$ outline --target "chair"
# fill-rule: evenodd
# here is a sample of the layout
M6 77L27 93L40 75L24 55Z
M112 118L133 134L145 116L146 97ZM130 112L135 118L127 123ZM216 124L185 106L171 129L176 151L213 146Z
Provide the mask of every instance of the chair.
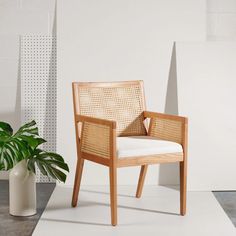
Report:
M185 216L186 210L186 188L187 166L187 118L178 116L146 111L143 85L143 81L128 81L126 82L92 83L87 83L73 82L72 84L77 151L77 165L75 177L72 201L72 206L76 207L77 203L84 162L86 160L98 163L105 166L109 167L110 187L111 223L113 226L117 225L117 168L132 166L141 166L136 195L137 198L141 197L142 191L147 170L149 164L168 163L179 162L180 172L180 214Z

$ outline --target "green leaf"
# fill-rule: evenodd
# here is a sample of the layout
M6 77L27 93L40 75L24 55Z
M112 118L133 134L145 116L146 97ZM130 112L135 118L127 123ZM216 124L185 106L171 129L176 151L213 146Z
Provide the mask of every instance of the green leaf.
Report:
M24 124L26 125L21 126L19 130L23 130L31 127L35 125L36 125L36 124L35 120L32 120L31 122Z
M4 164L1 162L0 163L0 171L5 170Z
M35 128L29 129L28 129L24 132L30 133L28 134L33 134L38 136L39 135L38 130L38 129L36 126Z
M5 147L12 150L13 153L14 151L14 156L16 160L16 162L20 162L23 158L24 160L23 154L18 150L16 145L14 144L16 143L7 143L6 142Z
M44 167L43 163L38 159L36 159L36 161L37 165L40 170L42 174L47 176L48 175L47 172Z
M34 120L20 127L20 129L16 132L15 136L18 136L22 134L33 134L38 136L39 135L38 132L38 128L33 126L37 125L36 124L36 123Z
M46 162L55 166L57 166L62 169L66 171L69 171L68 165L64 162L60 162L55 160L46 160Z
M4 131L0 131L0 142L4 142L10 138L11 136L12 135L8 135L10 134Z
M12 148L11 146L7 146L6 144L5 149L6 147L6 151L10 156L13 161L15 158L15 153Z
M47 170L48 176L49 176L56 180L59 179L57 177L53 172L51 168L51 166L46 165L45 168Z
M30 154L30 150L27 144L28 143L26 143L23 141L21 141L17 139L15 139L14 142L15 146L16 146L18 151L20 152L23 157L23 159L28 157Z
M40 145L41 144L46 142L47 141L41 138L35 138L33 135L29 136L25 135L21 135L20 137L19 135L19 138L27 142L32 149L34 149Z
M35 160L33 159L29 159L27 163L28 170L33 172L35 174L36 173L35 166Z
M6 163L5 170L8 170L13 168L14 164L13 160L11 158L7 152L4 152L3 156Z
M3 131L9 135L12 135L13 133L13 129L12 128L8 123L0 121L0 130Z
M57 179L65 183L66 179L66 174L59 170L59 169L52 167L52 170L55 175L56 175Z
M47 155L56 160L64 162L64 160L62 156L56 153L48 152L47 151Z
M43 175L48 176L50 176L55 179L60 181L65 182L66 178L66 174L61 170L69 172L69 170L68 166L64 161L64 160L59 154L48 152L42 151L44 150L38 149L36 148L33 152L32 156L28 159L32 159L36 161L35 162Z
M69 172L69 169L62 156L56 153L44 151L37 147L47 141L40 137L39 138L38 129L34 120L22 126L13 136L13 131L9 124L4 122L0 122L0 170L8 170L12 168L15 164L24 159L28 160L27 161L27 167L29 171L35 172L35 166L37 165L41 173L46 176L50 176L55 179L60 181L65 182L66 178L66 173L63 172Z

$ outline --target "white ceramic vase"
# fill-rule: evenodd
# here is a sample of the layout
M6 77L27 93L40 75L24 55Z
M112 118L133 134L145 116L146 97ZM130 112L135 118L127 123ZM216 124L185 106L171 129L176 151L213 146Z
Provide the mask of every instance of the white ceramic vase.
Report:
M26 162L27 161L23 160L17 164L10 172L9 177L9 191L10 199L9 197L10 209L10 214L16 216L30 216L36 214L36 187L35 174L32 172L28 171L27 167Z

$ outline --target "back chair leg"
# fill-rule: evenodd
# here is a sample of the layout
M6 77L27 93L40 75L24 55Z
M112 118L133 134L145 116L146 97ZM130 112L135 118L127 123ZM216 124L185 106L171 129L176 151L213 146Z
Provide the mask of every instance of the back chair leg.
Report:
M109 167L110 183L110 198L111 216L111 224L114 226L118 225L117 224L117 168L113 166L111 166Z
M76 171L74 183L73 193L72 200L72 207L76 207L77 206L78 196L80 188L80 186L82 175L83 167L84 163L84 159L80 158L79 158L77 162L77 166Z
M187 183L187 162L185 161L181 162L180 163L180 194L180 213L183 217L186 213L186 199Z
M139 177L137 189L136 194L136 198L140 198L141 197L144 183L147 171L148 165L142 165L141 168Z

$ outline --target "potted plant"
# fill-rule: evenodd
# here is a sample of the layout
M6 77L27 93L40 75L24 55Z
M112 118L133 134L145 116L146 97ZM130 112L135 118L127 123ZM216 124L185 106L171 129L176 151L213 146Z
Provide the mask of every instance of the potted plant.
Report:
M39 148L39 146L47 141L39 136L38 129L35 121L32 121L24 125L14 134L12 128L7 122L0 122L0 170L11 170L9 176L10 212L11 215L20 216L27 216L36 214L36 184L35 179L36 165L43 175L52 177L54 179L62 182L66 181L66 172L69 172L69 169L63 158L59 154L46 151Z

